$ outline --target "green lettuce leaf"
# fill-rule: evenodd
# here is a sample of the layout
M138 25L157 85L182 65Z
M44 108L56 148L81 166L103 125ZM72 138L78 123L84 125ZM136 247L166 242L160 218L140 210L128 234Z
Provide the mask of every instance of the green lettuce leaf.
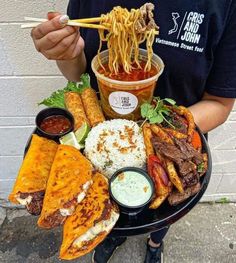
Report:
M80 82L76 82L68 81L66 88L60 89L52 93L51 96L38 103L38 105L44 105L50 107L54 107L65 108L64 97L64 95L65 93L70 91L82 93L84 89L89 88L90 86L90 78L89 74L86 73L81 75Z

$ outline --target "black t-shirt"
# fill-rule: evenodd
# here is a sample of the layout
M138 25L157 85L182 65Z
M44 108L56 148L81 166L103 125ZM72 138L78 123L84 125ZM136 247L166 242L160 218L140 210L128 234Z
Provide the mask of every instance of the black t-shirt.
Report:
M160 27L160 35L156 37L153 47L154 52L161 57L165 65L164 71L158 81L155 95L163 97L174 98L178 104L189 106L197 102L202 98L204 91L216 96L232 98L236 98L236 0L160 0L158 1L148 1L155 4L155 21ZM100 16L101 14L108 13L115 6L119 5L129 9L134 8L138 8L146 2L145 0L115 0L111 1L105 0L70 0L68 8L68 14L71 19ZM81 28L81 34L86 43L85 52L87 58L88 66L87 71L91 74L93 87L96 87L96 81L90 67L91 60L96 55L98 48L99 40L97 31L93 29L87 29Z

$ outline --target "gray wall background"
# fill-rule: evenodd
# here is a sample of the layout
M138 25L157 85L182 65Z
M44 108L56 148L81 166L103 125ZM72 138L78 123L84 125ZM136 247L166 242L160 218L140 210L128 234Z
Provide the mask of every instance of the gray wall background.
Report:
M8 195L11 190L19 169L22 159L23 150L27 140L34 128L34 117L41 108L37 106L37 102L46 97L53 91L64 86L66 81L61 75L53 61L48 61L38 54L34 48L30 35L30 30L26 29L20 29L20 25L23 21L24 16L38 17L41 18L45 17L48 10L57 10L63 13L66 10L67 0L42 0L38 1L32 0L0 0L0 7L1 12L0 19L0 126L0 204L6 200ZM222 198L227 198L232 201L236 199L236 106L226 123L209 134L209 141L213 157L213 172L210 184L207 191L202 200L207 201L218 200Z

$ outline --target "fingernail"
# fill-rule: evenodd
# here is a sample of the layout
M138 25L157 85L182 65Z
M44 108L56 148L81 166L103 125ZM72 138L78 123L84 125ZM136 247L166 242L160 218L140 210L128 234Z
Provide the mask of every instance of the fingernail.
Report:
M67 23L69 19L70 18L66 15L64 15L60 17L59 21L62 25Z
M49 10L48 13L55 13L57 11L55 10L51 9L53 10Z

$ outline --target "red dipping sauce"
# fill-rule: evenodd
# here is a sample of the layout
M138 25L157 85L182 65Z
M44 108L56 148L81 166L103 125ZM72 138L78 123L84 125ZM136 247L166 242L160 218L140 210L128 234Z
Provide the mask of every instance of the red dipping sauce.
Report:
M66 132L70 130L71 128L71 123L69 120L69 119L62 115L53 115L55 116L50 116L44 119L43 120L40 125L40 129L47 133L54 134L61 134Z

